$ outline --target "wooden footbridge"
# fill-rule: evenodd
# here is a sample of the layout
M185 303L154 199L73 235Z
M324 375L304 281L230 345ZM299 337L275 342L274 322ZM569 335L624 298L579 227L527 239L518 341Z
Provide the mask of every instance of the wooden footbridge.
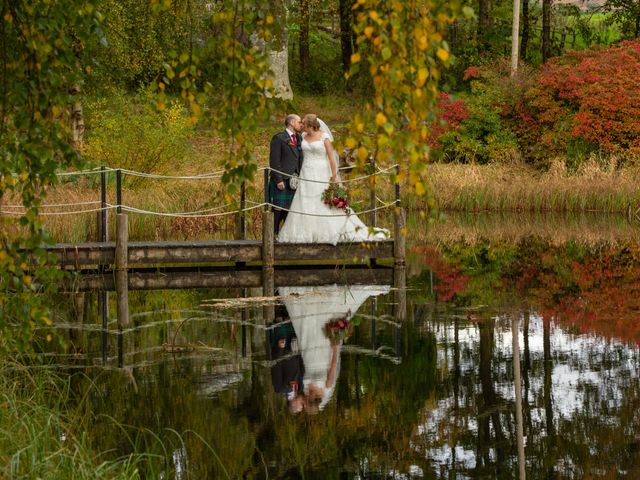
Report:
M128 213L137 214L153 213L124 205L122 201L122 174L151 175L120 169L107 169L76 173L101 174L101 195L100 208L93 209L98 213L99 241L95 242L53 245L46 248L53 257L56 265L65 271L76 272L65 285L66 291L115 290L117 298L117 319L119 328L129 323L128 290L233 287L239 288L262 287L264 297L274 296L276 287L287 285L318 285L332 283L394 285L394 302L398 307L397 317L403 320L406 307L405 238L405 214L400 205L399 188L396 183L396 201L380 207L376 205L375 186L375 173L358 179L369 179L371 186L371 208L364 213L369 213L370 225L375 226L377 209L394 208L394 238L384 241L330 244L279 244L274 239L274 218L266 191L270 169L264 169L265 191L265 202L246 208L245 189L241 189L240 209L216 214L187 212L181 216L207 216L240 215L239 238L230 240L130 242L128 232ZM258 240L246 240L246 210L263 208L262 238ZM110 170L116 173L116 206L106 203L106 175ZM116 209L115 241L107 241L107 213L109 209ZM273 305L265 306L265 319L273 319ZM211 174L194 177L161 177L166 178L217 178Z

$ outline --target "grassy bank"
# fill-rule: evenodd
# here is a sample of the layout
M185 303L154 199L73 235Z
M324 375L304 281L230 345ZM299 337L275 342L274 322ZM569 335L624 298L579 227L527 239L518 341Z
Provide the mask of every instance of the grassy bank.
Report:
M593 157L580 163L578 171L570 174L562 161L551 162L551 168L543 172L523 163L478 165L474 164L436 163L428 167L428 177L439 209L444 212L596 212L625 214L640 207L640 188L637 181L640 171L638 164L618 168L615 158L606 160ZM88 105L87 118L89 127L84 152L90 167L101 164L166 175L198 175L218 171L226 153L223 141L204 127L192 128L186 122L186 111L175 102L163 116L150 109L148 97L117 96L110 99L96 100ZM233 194L218 180L164 180L124 175L123 204L137 209L168 214L130 213L130 240L195 239L228 239L234 236L236 215L181 218L180 212L198 212L213 215L238 208L239 194ZM60 185L48 191L44 204L76 204L63 208L43 208L42 213L94 210L100 197L99 177L94 175L89 177L65 177ZM59 243L97 240L96 211L67 216L43 216L45 227ZM299 113L316 112L332 126L339 136L357 106L348 98L297 96L295 108ZM257 145L254 151L259 167L267 167L270 137L283 126L274 117L273 124L264 126L255 140ZM356 212L369 209L368 182L348 184ZM261 203L264 197L262 176L259 172L247 191L248 207ZM248 213L247 237L261 237L261 208ZM379 179L377 195L381 203L394 200L394 188L387 175ZM412 196L404 184L401 196L406 207L424 211L426 203ZM107 203L116 204L115 173L108 175ZM379 212L379 225L392 228L391 212ZM11 210L8 206L19 203L16 199L6 198L1 210ZM109 225L114 225L114 210L108 211ZM352 179L358 172L342 176ZM133 127L129 119L133 117L137 119Z
M550 170L543 172L521 165L479 165L437 164L429 167L429 178L441 210L474 212L483 211L506 212L512 211L533 212L583 212L626 213L631 205L634 210L640 207L640 167L618 169L589 160L579 172L569 175L561 162L554 164Z
M29 368L4 360L0 371L0 459L0 478L14 478L35 479L39 478L98 479L140 479L139 466L144 461L145 455L134 455L119 459L108 459L108 455L93 451L86 432L83 417L76 412L69 410L70 392L70 383L48 370Z
M640 170L632 167L608 170L593 163L589 168L571 175L558 168L542 173L527 166L435 164L428 167L428 175L441 212L494 212L579 213L589 212L625 214L640 207ZM226 199L227 192L219 180L162 180L125 178L123 204L143 210L173 213L198 211L210 209L207 213L215 214L237 208L238 195ZM157 216L139 213L130 213L130 236L131 240L194 239L227 239L233 237L237 215L183 218L176 216ZM57 242L94 241L97 237L96 212L68 216L46 216L44 223ZM85 180L62 185L50 191L45 203L49 204L90 202L100 198L99 186L94 182ZM367 210L369 197L366 181L351 185L356 211ZM247 238L261 238L261 208L257 208L247 213ZM262 178L260 174L247 191L248 207L263 201ZM394 197L393 186L386 177L379 180L377 196L382 202L390 202ZM409 193L403 185L403 201L408 208L425 209L424 204ZM392 227L391 211L378 214L380 226ZM108 203L115 204L115 184L112 179L108 187ZM185 169L175 170L174 174L191 174L196 172L195 165L187 165ZM108 212L110 226L115 224L114 210ZM87 207L68 207L81 209L98 207L94 205ZM69 210L54 208L47 211ZM261 165L266 166L266 160L262 160Z

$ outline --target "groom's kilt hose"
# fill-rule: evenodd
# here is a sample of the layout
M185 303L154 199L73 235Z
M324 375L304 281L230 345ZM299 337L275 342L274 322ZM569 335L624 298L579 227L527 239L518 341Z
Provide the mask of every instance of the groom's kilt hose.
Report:
M289 188L289 180L285 178L284 183L285 187L283 190L279 190L276 186L274 179L270 179L269 186L269 201L272 205L274 209L282 208L283 209L289 209L293 199L295 192Z

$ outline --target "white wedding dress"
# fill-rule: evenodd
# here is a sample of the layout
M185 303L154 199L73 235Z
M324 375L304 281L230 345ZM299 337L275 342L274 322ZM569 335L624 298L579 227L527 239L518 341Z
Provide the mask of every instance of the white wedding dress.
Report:
M328 285L311 287L279 287L279 293L289 315L296 334L305 370L303 382L306 395L309 391L309 386L313 385L324 391L319 408L323 409L331 398L334 392L340 366L339 354L333 383L327 386L332 357L332 349L330 341L324 334L324 327L327 322L334 319L344 317L350 318L354 316L362 304L370 297L386 294L390 291L390 287L365 285L350 286Z
M349 216L342 210L329 207L322 202L322 194L328 186L331 175L331 170L325 149L324 140L332 137L324 132L320 140L310 142L303 140L301 146L303 153L303 162L299 174L300 180L284 224L278 236L278 242L295 243L327 243L335 245L340 242L386 240L389 236L388 230L382 229L376 229L372 232L353 212Z

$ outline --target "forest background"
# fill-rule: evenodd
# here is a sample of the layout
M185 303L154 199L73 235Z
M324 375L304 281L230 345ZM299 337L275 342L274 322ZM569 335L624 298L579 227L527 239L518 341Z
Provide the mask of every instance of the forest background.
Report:
M640 203L637 178L640 149L640 0L574 1L522 0L519 72L511 77L508 58L511 42L512 1L502 0L445 1L316 0L255 2L184 0L60 0L56 2L3 0L0 23L0 149L0 222L0 352L30 352L37 329L50 323L47 297L59 276L42 262L36 270L28 268L29 254L44 260L42 241L80 241L96 239L95 211L72 218L40 216L46 204L95 202L99 197L98 178L55 177L60 171L108 166L158 174L195 175L223 170L225 183L169 182L139 177L125 177L125 203L145 210L182 212L200 210L236 202L239 184L246 182L250 201L261 201L261 182L257 170L267 164L269 137L281 127L285 112L315 112L334 127L345 162L370 172L373 155L381 168L401 161L404 204L419 211L451 210L634 211ZM45 471L76 478L116 477L135 478L136 458L95 470L95 453L82 437L63 445L59 435L40 435L40 423L62 422L59 432L76 423L72 411L65 418L65 386L48 375L34 377L20 364L5 361L1 377L12 414L1 415L2 459L16 446L15 418L31 419L32 432L21 440ZM132 239L212 238L233 235L233 220L130 216ZM394 197L390 182L378 182L382 200ZM352 191L356 202L368 198L366 185ZM109 202L114 204L114 177L109 175ZM449 272L455 294L461 276ZM260 226L258 210L249 225ZM264 75L271 67L277 74L270 80ZM275 102L274 92L288 100Z
M260 202L262 181L255 173L267 163L269 137L281 127L285 112L317 113L335 129L344 161L371 172L374 157L379 169L400 162L404 204L420 211L534 210L631 212L640 202L636 178L640 148L640 2L613 0L594 2L522 1L519 71L511 77L507 57L511 43L512 1L408 2L369 0L305 0L294 2L94 0L83 2L32 3L2 2L3 103L3 159L0 182L3 227L0 260L3 290L22 291L22 295L2 295L3 312L22 312L20 346L25 347L36 324L46 322L46 308L31 307L37 283L44 286L49 271L28 271L20 245L39 255L42 240L85 241L97 238L95 216L87 212L79 217L43 216L42 204L87 204L98 199L98 177L55 177L60 170L105 166L155 174L198 175L223 170L222 183L202 184L125 176L125 204L147 211L190 212L237 204L239 184L246 182L249 201ZM173 218L133 215L130 228L132 239L228 237L233 231L233 218ZM369 185L350 190L357 208L365 204ZM392 200L391 182L379 182L378 195L382 201ZM109 203L114 204L114 176L109 175ZM14 313L1 317L4 328L15 320ZM259 210L249 224L259 229Z

